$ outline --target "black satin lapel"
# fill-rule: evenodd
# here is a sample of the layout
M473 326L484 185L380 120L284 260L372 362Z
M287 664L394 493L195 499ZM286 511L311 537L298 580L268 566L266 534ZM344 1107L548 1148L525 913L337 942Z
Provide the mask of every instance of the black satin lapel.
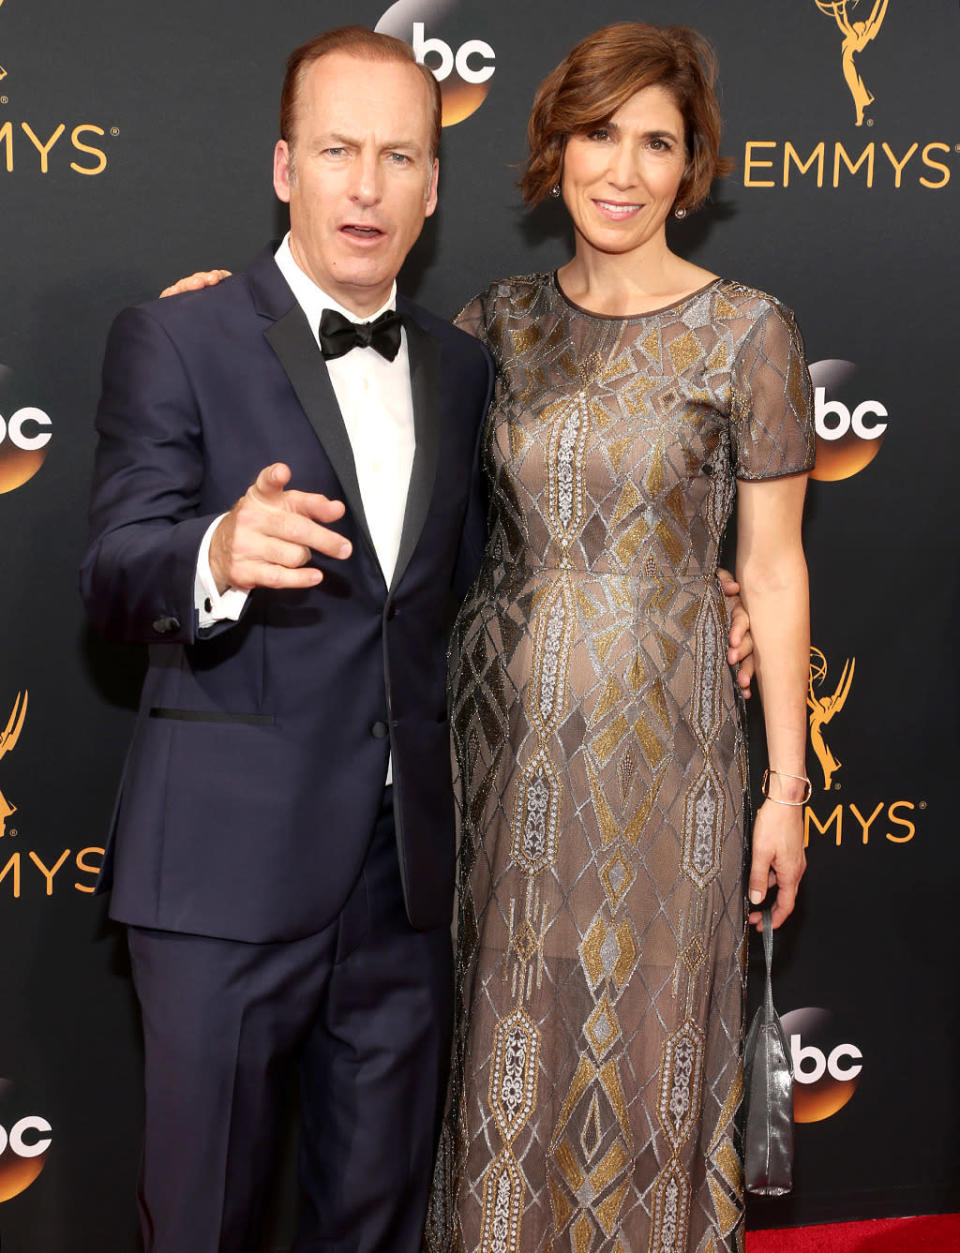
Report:
M373 546L364 511L351 444L325 364L301 307L295 303L293 308L263 332L288 376L299 401L325 452L343 489L344 503L373 550Z
M404 321L410 363L412 398L416 446L407 497L401 537L391 588L396 587L410 561L423 529L435 483L439 445L439 398L437 392L440 351L439 343L408 316Z

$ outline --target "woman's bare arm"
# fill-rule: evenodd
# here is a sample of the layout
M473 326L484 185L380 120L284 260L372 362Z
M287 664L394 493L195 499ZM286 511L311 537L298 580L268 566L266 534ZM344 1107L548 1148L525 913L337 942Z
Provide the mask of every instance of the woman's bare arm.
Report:
M770 779L769 798L757 810L749 884L750 905L757 906L773 886L778 888L772 916L776 928L791 914L805 864L802 802L807 788L799 779L805 776L806 700L809 659L809 609L807 571L801 542L801 524L806 475L796 475L778 479L738 483L737 574L754 641L757 685L763 709ZM753 908L749 921L758 926L761 912Z

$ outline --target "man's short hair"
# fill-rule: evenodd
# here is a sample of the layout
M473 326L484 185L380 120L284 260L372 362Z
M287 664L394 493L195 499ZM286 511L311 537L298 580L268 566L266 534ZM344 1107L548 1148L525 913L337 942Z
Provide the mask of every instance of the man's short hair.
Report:
M280 117L280 136L289 145L293 144L297 99L302 78L309 66L324 56L334 52L344 52L361 59L383 62L409 62L422 74L427 85L433 108L431 142L431 157L435 157L440 143L442 120L442 105L439 84L431 71L417 61L410 45L399 39L373 31L360 25L350 25L324 32L293 51L288 58L281 96Z

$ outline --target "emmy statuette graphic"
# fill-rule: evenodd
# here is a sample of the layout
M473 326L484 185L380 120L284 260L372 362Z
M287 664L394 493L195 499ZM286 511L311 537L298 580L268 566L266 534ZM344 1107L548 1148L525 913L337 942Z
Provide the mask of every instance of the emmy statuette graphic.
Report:
M821 650L811 646L808 694L810 740L823 772L824 790L829 790L834 773L839 769L842 763L837 760L823 738L823 728L844 706L852 684L856 658L849 659L845 662L838 685L832 695L819 697L815 690L825 682L828 668L826 657Z
M862 126L864 118L864 110L876 99L866 86L855 65L855 57L876 37L886 15L888 0L875 0L872 11L866 20L852 20L851 14L860 5L860 0L814 0L820 12L833 18L844 37L841 51L843 74L856 108L856 126Z
M17 694L12 711L5 729L0 735L0 760L16 746L24 724L26 714L28 692ZM0 791L0 838L6 834L6 819L16 812L16 806L11 805Z

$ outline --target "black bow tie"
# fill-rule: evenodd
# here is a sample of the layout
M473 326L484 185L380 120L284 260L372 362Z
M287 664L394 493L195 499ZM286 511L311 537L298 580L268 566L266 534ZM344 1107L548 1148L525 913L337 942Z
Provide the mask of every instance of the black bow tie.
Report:
M402 318L397 311L387 310L371 322L356 323L334 310L324 308L322 313L319 331L320 344L323 356L327 360L340 357L355 347L372 347L389 361L394 360L400 348L401 340Z

